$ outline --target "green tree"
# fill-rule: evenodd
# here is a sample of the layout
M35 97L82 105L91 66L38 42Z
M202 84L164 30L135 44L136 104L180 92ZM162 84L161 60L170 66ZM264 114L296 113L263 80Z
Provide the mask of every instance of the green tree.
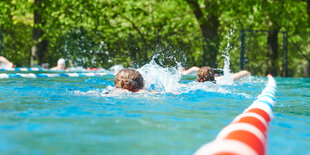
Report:
M48 40L45 38L43 38L45 32L43 31L41 27L44 27L46 22L46 18L44 17L45 13L45 9L48 4L48 1L42 0L34 0L33 8L33 12L34 22L33 27L32 38L33 46L31 50L31 55L30 66L33 66L37 64L41 65L43 63L43 59L47 50L48 44Z
M218 52L219 40L218 36L219 20L219 16L221 12L220 7L219 1L213 0L208 0L203 4L204 10L203 9L200 5L198 0L186 0L186 1L190 6L199 24L204 40L204 50L202 60L204 65L208 65L211 66L216 67L216 60Z

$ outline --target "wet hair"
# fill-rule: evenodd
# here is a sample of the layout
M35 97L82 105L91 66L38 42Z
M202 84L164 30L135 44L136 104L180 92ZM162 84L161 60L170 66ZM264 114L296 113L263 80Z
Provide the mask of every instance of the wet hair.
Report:
M207 66L203 66L205 67L202 67L198 70L197 75L196 81L198 82L202 82L209 81L216 83L214 76L214 72L211 67Z
M135 92L144 87L144 80L142 76L137 70L131 69L121 69L117 74L114 79L114 84L116 88L121 88L126 89L130 91Z

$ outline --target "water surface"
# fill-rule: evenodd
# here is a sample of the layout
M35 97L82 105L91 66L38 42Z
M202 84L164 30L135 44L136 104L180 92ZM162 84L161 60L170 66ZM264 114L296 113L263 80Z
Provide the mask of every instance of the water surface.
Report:
M267 79L259 77L252 77L252 81L236 82L232 85L215 85L210 84L198 85L193 84L186 88L180 88L179 92L173 93L174 89L170 88L157 94L143 94L123 93L118 96L106 96L101 92L108 87L113 86L113 75L103 77L82 77L74 78L66 77L30 79L24 78L0 79L0 154L120 154L192 154L202 145L213 140L219 131L253 102L265 86ZM268 134L268 154L310 154L310 93L310 79L300 78L275 78L278 86L277 99L274 109L274 117L271 122ZM195 77L191 76L183 76L179 83L191 83ZM155 89L166 88L166 85L159 86L149 84L149 89Z

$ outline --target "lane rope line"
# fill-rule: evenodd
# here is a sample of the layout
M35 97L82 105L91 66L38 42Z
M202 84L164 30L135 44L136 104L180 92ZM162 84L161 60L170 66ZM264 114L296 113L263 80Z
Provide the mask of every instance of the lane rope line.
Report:
M276 102L276 96L275 98L276 90L276 82L272 76L269 73L267 76L268 80L267 84L265 88L262 92L252 104L233 120L230 124L223 128L217 136L215 140L200 147L195 153L195 155L205 155L209 154L218 155L231 155L235 154L248 155L266 155L267 134L270 122L272 117L273 117L272 108Z
M28 72L41 71L50 72L48 71L53 72L67 72L74 71L78 72L76 71L85 72L91 72L104 71L104 69L94 68L78 69L70 69L69 67L69 71L59 70L46 69L42 68L38 68L32 67L34 68L28 68L22 67L20 68L0 68L0 71L17 71Z
M46 73L42 74L26 73L20 73L12 74L0 73L0 79L11 78L23 77L24 78L31 78L48 77L88 77L101 76L112 75L114 74L108 73Z

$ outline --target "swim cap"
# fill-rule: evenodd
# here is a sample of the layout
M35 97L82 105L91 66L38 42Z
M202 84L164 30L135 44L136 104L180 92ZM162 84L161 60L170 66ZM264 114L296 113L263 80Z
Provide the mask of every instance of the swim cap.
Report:
M58 65L63 64L65 65L65 60L62 58L60 58L57 63Z

